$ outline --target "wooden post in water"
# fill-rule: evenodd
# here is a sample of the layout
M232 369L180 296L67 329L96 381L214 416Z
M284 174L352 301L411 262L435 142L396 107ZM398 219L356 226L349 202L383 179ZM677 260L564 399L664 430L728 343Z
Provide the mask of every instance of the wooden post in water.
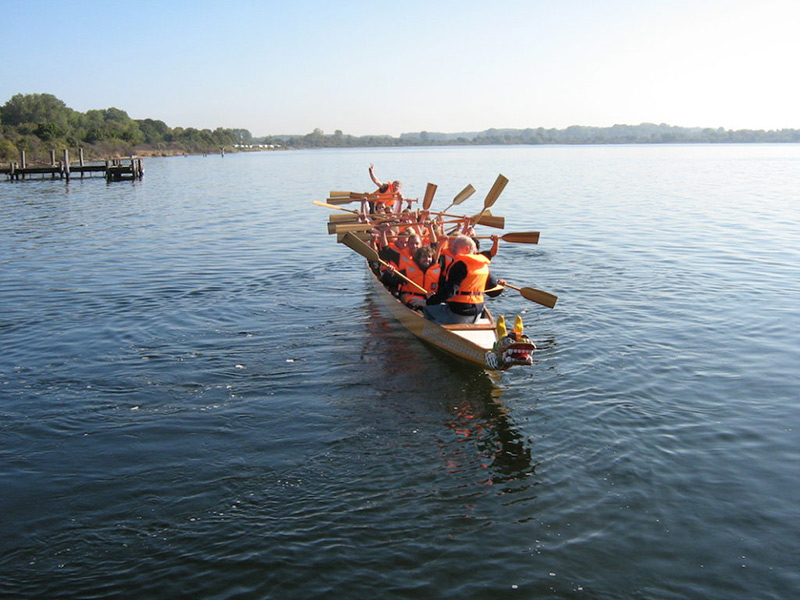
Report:
M20 150L20 165L19 163L20 172L18 175L18 180L21 176L23 180L24 178L24 169L26 169L26 163L25 152L24 150Z
M65 177L69 182L70 175L69 152L66 148L63 150L62 167L62 172Z
M84 155L83 148L79 148L79 165L81 168L81 178L85 177L84 176L84 169L83 171L84 163Z

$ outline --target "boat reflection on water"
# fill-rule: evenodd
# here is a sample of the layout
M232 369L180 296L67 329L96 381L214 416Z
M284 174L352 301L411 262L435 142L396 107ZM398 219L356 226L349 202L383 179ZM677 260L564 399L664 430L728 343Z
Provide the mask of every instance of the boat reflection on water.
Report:
M490 372L452 357L414 337L368 297L364 305L370 317L366 320L368 332L360 360L376 363L382 376L374 380L378 390L407 397L416 411L427 410L421 417L440 421L444 412L443 424L451 435L435 434L446 472L457 473L472 469L480 473L479 482L488 485L504 485L503 492L518 492L533 485L536 466L532 456L531 443L520 431L502 400L503 389L498 385L503 376L500 372Z

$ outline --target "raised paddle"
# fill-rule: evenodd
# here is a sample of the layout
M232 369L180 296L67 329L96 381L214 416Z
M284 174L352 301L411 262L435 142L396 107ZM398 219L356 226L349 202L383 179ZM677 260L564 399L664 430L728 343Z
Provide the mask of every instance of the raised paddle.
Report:
M485 198L483 210L479 214L477 220L479 221L481 216L495 203L506 186L508 182L507 178L501 174L499 174L495 182Z
M528 287L520 288L506 282L505 286L520 292L521 295L527 299L552 309L555 305L559 297L544 291Z
M486 214L479 214L472 217L464 217L455 221L450 221L446 223L451 223L455 222L463 224L464 221L471 220L475 224L480 224L495 228L504 229L505 221L504 217L500 217L492 216L490 211L486 211ZM450 231L450 235L454 233L459 229L459 225Z
M349 247L366 258L368 261L377 262L384 266L393 270L395 274L406 281L423 294L428 295L426 290L398 271L388 263L381 260L376 250L362 241L356 236L349 232L343 236L342 242Z
M469 183L464 189L455 196L452 202L442 213L446 213L453 206L458 205L462 203L472 195L476 192L475 188Z
M423 210L428 210L430 207L437 189L437 185L428 182L422 206Z
M516 232L514 233L507 233L501 236L500 239L507 242L518 243L538 244L540 235L540 232ZM473 236L478 239L491 239L491 236Z

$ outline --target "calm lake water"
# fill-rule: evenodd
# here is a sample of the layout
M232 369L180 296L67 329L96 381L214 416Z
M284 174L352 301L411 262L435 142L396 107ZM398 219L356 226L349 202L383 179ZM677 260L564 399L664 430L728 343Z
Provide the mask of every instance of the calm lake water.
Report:
M800 146L728 146L508 147L284 152L147 160L144 181L107 184L102 180L0 182L0 596L18 598L361 598L791 599L800 586ZM548 290L561 298L551 311L509 291L490 305L498 313L524 315L529 335L539 347L533 366L491 376L426 347L382 313L370 294L364 261L325 233L328 210L311 204L333 190L370 191L369 162L380 177L404 180L406 195L422 197L427 181L439 185L434 207L443 208L469 182L479 191L460 208L476 213L498 172L511 180L492 212L506 217L506 232L541 230L540 245L502 244L493 269L512 283Z

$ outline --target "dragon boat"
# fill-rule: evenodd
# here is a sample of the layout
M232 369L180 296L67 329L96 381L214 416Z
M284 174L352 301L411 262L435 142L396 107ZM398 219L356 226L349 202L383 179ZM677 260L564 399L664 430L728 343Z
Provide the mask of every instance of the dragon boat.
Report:
M489 370L504 370L514 366L533 364L533 356L536 346L525 334L521 317L517 316L512 326L507 325L503 316L494 317L487 307L474 323L462 324L441 324L425 318L420 310L408 306L380 281L379 265L384 264L376 250L364 241L369 235L365 232L375 224L361 222L355 217L358 211L350 210L351 216L331 215L327 233L337 233L337 240L359 253L366 259L372 288L381 305L404 327L419 339L452 356ZM494 203L507 182L501 174L488 194L482 212L472 217L462 217L474 223L503 228L505 223L502 217L493 217L488 209ZM506 286L514 289L527 299L552 308L557 299L553 294L530 288L519 288L506 282ZM347 192L332 192L327 203L314 201L318 205L343 210L339 205L349 201L366 199L370 195ZM500 236L507 241L538 244L539 232L527 232ZM458 194L449 208L464 201L475 189L470 185ZM429 183L422 209L429 210L436 186Z
M523 333L521 319L517 318L514 329L508 330L503 317L496 321L489 310L485 309L482 315L475 323L465 324L439 324L424 317L420 312L405 305L386 288L375 274L370 272L372 286L379 301L397 321L415 336L449 354L490 370L504 370L516 365L532 365L535 346Z

